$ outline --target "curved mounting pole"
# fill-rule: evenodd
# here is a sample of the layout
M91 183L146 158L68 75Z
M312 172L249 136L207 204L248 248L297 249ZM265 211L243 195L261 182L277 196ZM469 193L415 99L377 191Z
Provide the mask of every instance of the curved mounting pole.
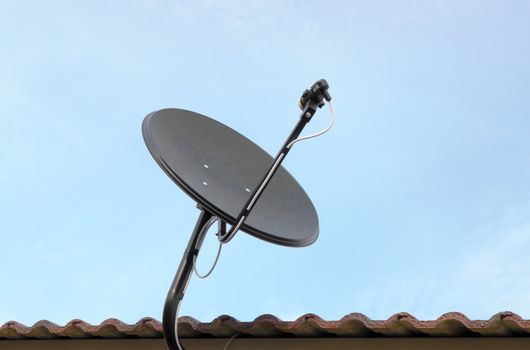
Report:
M193 271L194 257L198 255L199 250L207 230L203 230L204 227L213 216L201 207L197 206L201 211L195 227L190 238L189 242L166 298L163 314L163 331L165 340L167 345L170 350L179 350L184 349L180 343L176 335L177 319L177 311L182 300L192 272Z

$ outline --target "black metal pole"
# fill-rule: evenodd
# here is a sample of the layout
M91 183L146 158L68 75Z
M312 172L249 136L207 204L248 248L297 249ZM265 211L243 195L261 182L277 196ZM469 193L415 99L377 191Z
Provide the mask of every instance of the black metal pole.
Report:
M268 171L262 179L259 185L255 188L239 214L234 224L229 231L224 234L219 236L219 240L223 243L230 241L240 228L268 184L280 166L285 157L290 150L289 144L298 137L303 129L315 114L318 107L315 103L308 103L302 112L299 120L276 156Z
M198 255L199 250L206 233L203 229L207 222L212 218L212 214L199 207L201 211L195 227L191 235L189 242L166 298L163 314L163 331L165 340L167 345L170 350L179 350L184 348L179 342L176 335L177 319L177 313L179 305L182 300L192 272L193 271L194 257Z

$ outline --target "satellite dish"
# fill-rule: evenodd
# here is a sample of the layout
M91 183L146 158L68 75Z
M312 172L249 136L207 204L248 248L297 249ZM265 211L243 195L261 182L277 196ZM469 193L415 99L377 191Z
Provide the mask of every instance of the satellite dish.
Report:
M239 230L261 239L285 246L307 246L314 242L318 235L318 217L312 202L298 183L281 164L294 143L307 137L299 138L300 132L327 100L331 104L327 81L319 80L309 89L305 91L300 100L302 112L299 121L274 159L257 145L236 131L204 115L180 109L164 109L151 113L145 117L142 126L143 137L152 156L165 173L186 193L197 202L200 215L166 299L163 317L164 336L170 350L182 349L176 330L178 308L182 299L204 237L214 221L220 221L218 236L221 245L228 243ZM322 132L308 137L318 136L329 129L330 125ZM227 232L227 224L232 226Z

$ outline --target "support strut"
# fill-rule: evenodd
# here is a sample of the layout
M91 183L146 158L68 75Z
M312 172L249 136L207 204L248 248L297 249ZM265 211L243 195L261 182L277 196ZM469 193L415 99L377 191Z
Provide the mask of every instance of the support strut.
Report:
M326 80L322 79L316 82L310 89L305 90L300 99L299 103L302 113L298 122L280 150L269 169L260 182L260 184L256 187L239 213L235 222L228 232L223 231L218 237L220 242L224 244L228 243L235 235L241 227L259 198L280 166L285 157L305 126L309 122L316 112L318 108L322 108L325 103L324 100L330 101L331 97L328 91L329 86Z

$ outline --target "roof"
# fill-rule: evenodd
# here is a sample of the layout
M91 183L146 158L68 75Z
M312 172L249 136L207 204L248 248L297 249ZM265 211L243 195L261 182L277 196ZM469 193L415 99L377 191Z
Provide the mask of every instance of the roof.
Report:
M179 317L179 336L191 338L216 337L228 337L239 333L248 337L448 337L463 337L472 336L497 337L530 336L530 322L511 312L501 312L486 320L471 320L461 313L452 312L444 314L435 320L419 320L407 313L396 313L386 320L373 320L362 314L356 313L349 314L337 321L328 321L314 314L306 314L293 321L283 321L272 315L263 315L250 322L242 322L230 316L220 316L210 322L200 322L190 317ZM128 324L116 319L108 319L97 325L92 325L78 319L70 321L63 327L48 321L40 321L29 327L14 321L7 322L0 327L0 339L49 339L68 338L75 339L98 338L112 339L127 338L162 338L162 324L155 319L146 317L133 324Z

